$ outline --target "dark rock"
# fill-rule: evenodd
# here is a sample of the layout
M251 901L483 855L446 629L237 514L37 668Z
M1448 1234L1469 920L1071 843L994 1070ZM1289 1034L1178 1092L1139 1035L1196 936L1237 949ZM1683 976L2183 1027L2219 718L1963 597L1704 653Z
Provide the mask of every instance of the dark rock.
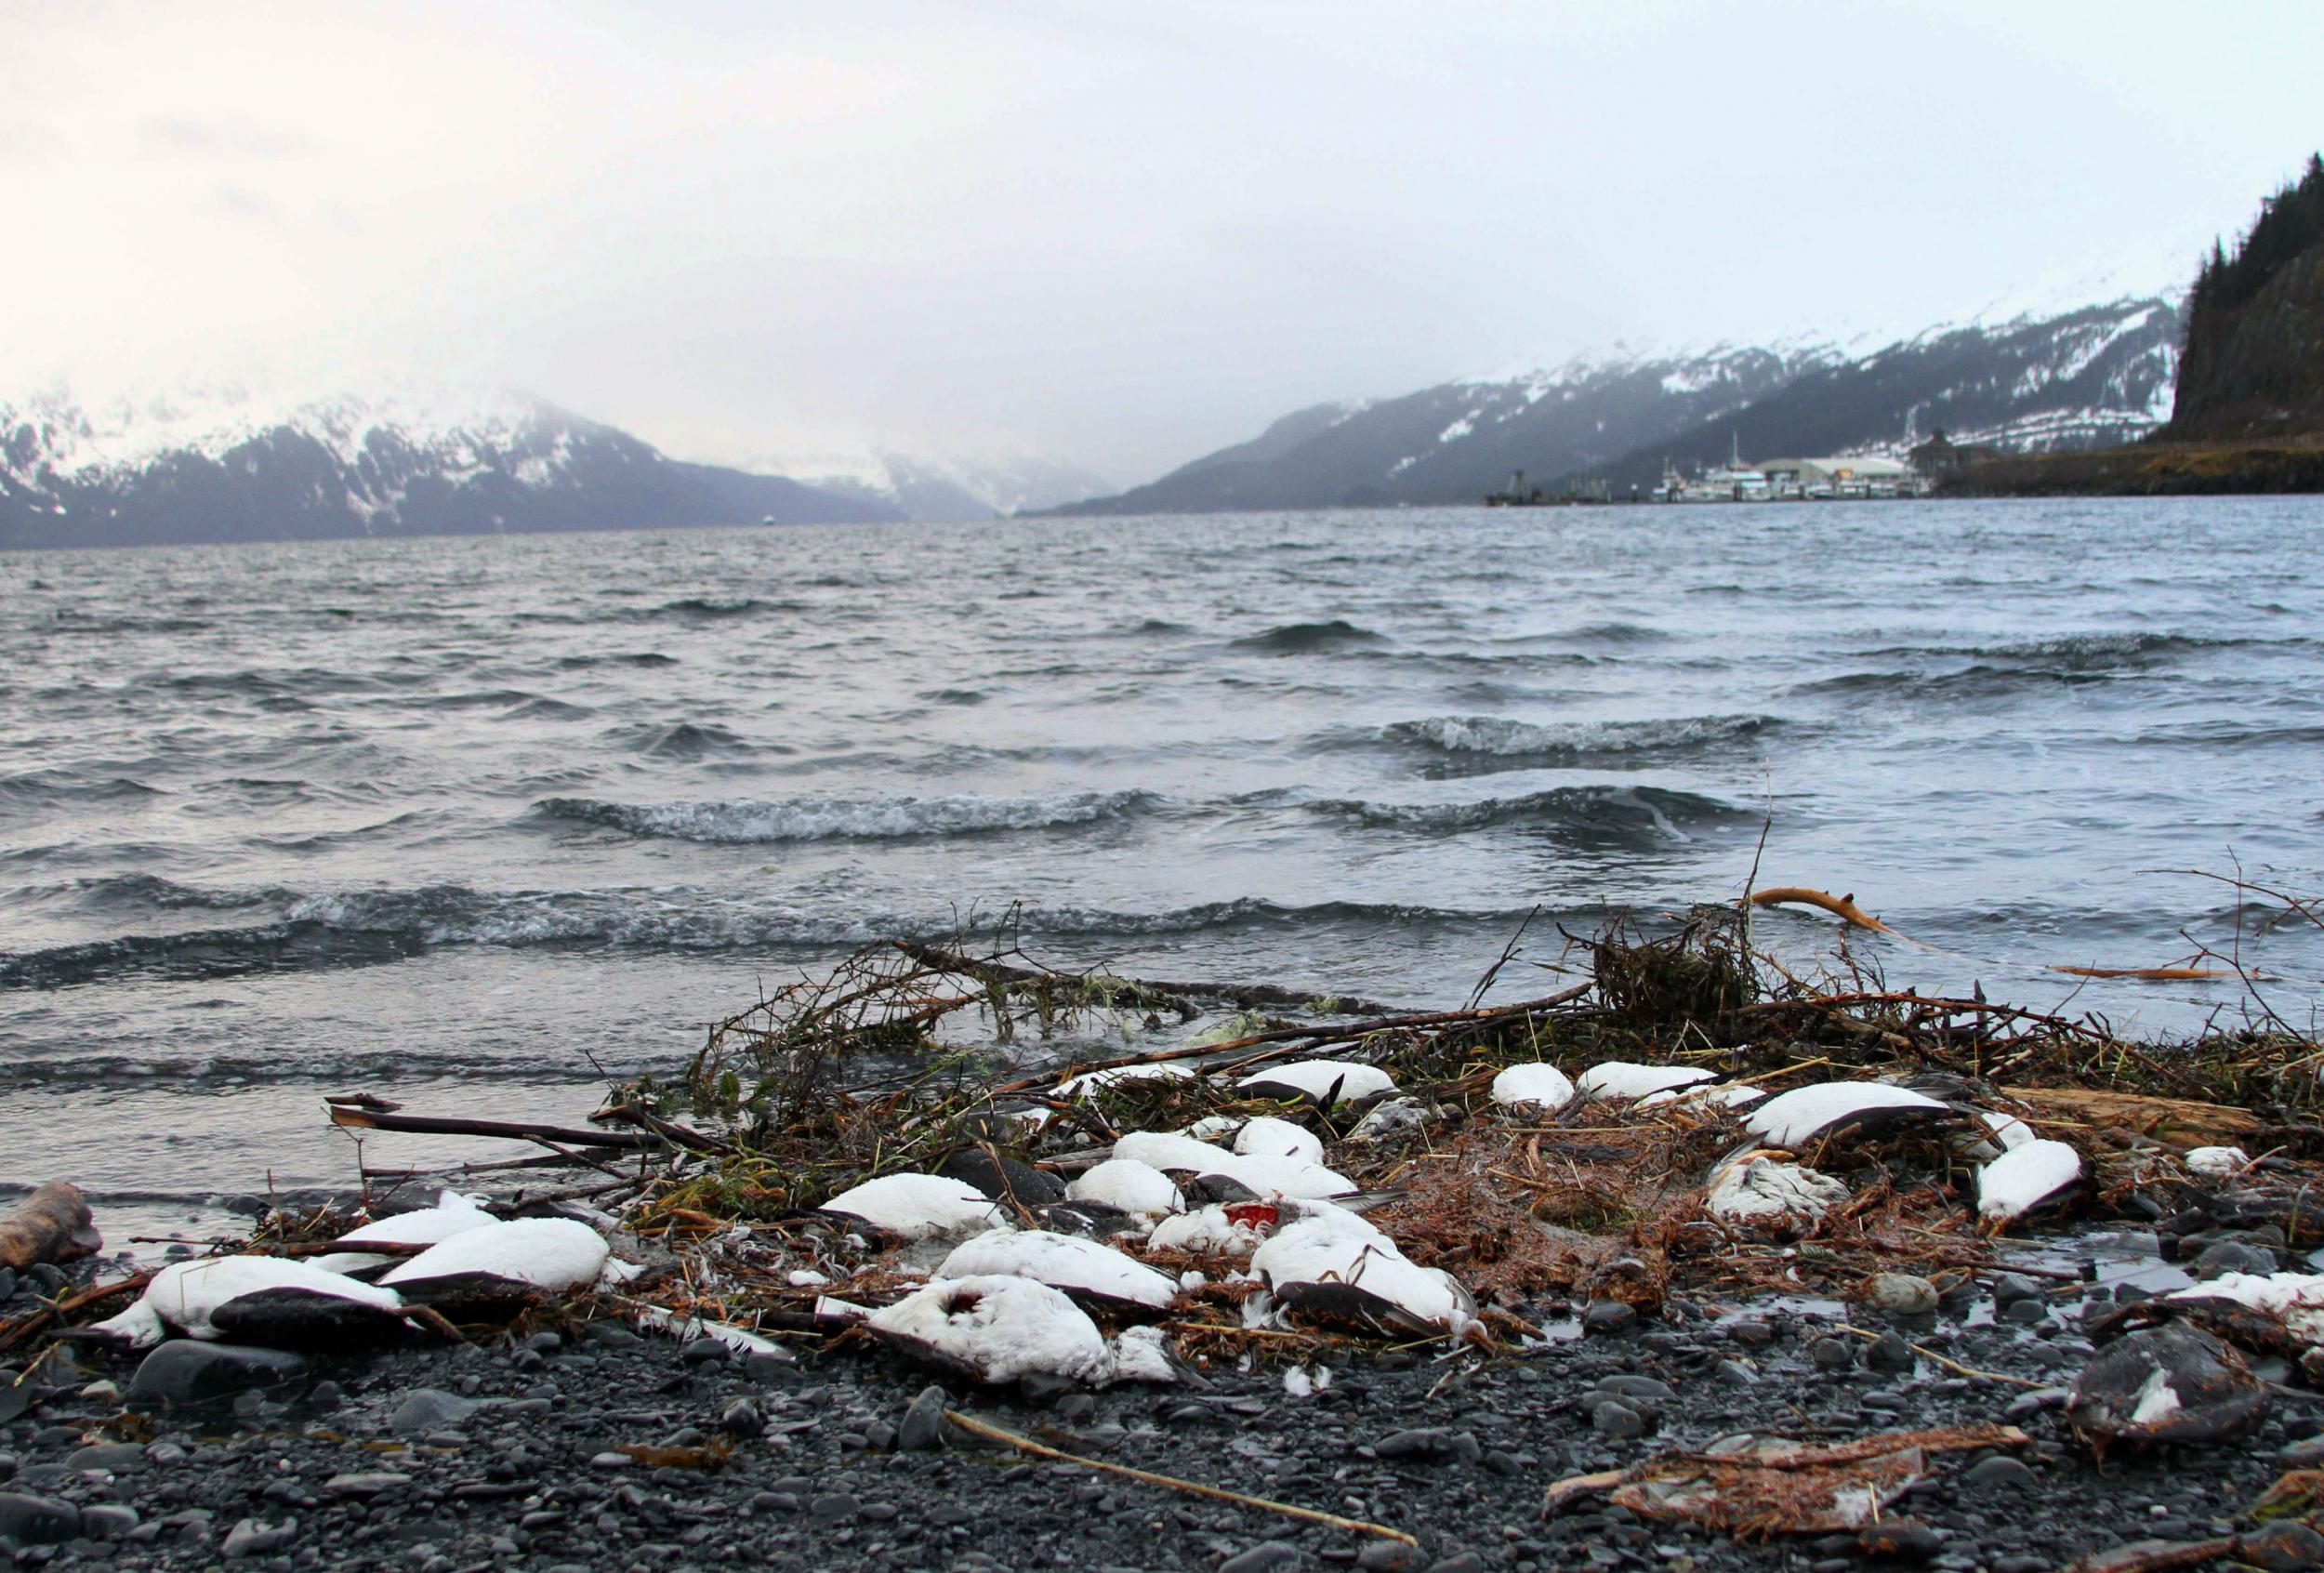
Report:
M391 1471L350 1472L333 1475L324 1483L323 1490L326 1496L347 1497L365 1500L410 1486L410 1476Z
M1034 1371L1018 1378L1018 1388L1024 1402L1035 1408L1047 1408L1063 1396L1077 1390L1076 1384L1070 1379L1052 1372Z
M1417 1548L1396 1541L1381 1540L1367 1546L1357 1553L1353 1566L1367 1573L1410 1573L1422 1566L1421 1554Z
M2150 1443L2216 1443L2245 1434L2258 1424L2269 1410L2269 1394L2236 1351L2210 1333L2181 1322L2128 1334L2093 1360L2074 1383L2066 1409L2078 1427L2102 1439Z
M1943 1538L1927 1527L1907 1520L1893 1520L1864 1527L1856 1537L1857 1545L1868 1556L1920 1562L1926 1561L1937 1554L1943 1544Z
M2205 1248L2187 1270L2199 1280L2210 1280L2230 1273L2268 1275L2278 1271L2278 1261L2272 1253L2254 1245L2239 1241L2221 1241Z
M0 1266L0 1302L14 1298L18 1289L18 1275L13 1267Z
M2004 1408L2004 1418L2012 1421L2021 1421L2047 1410L2064 1408L2070 1395L2066 1388L2051 1387L2027 1392L2010 1402Z
M816 1518L833 1521L853 1519L859 1512L860 1502L854 1495L843 1492L825 1492L813 1496L808 1502L809 1512Z
M135 1508L125 1504L107 1502L84 1506L81 1511L80 1533L84 1538L101 1540L121 1539L138 1527L141 1516Z
M1894 1331L1886 1331L1865 1352L1868 1364L1877 1368L1893 1371L1910 1369L1916 1364L1916 1356L1908 1342Z
M2288 1443L2278 1450L2278 1461L2287 1467L2307 1469L2324 1466L2324 1434Z
M0 1535L21 1545L55 1543L72 1540L81 1532L81 1511L72 1503L20 1493L0 1493Z
M244 1518L236 1524L220 1547L220 1555L230 1560L249 1556L269 1555L290 1543L297 1532L297 1520L291 1520L279 1525L270 1525L254 1518Z
M1218 1566L1218 1573L1288 1573L1301 1565L1304 1556L1297 1546L1281 1540L1265 1540L1224 1560Z
M1720 1360L1714 1368L1714 1373L1723 1381L1732 1385L1745 1386L1755 1384L1759 1379L1756 1373L1749 1367L1738 1361L1730 1358Z
M2048 1319L2048 1308L2046 1303L2041 1298L2025 1298L2012 1301L2000 1307L1999 1319L2012 1324L2028 1325Z
M1429 1565L1426 1573L1486 1573L1486 1564L1479 1554L1473 1552L1460 1552L1440 1559Z
M2005 1273L1998 1276L1991 1284L1992 1297L1997 1307L2029 1299L2039 1301L2043 1297L2043 1286L2040 1280L2024 1275Z
M949 1395L942 1386L931 1384L921 1391L907 1408L897 1429L896 1446L902 1451L925 1451L939 1447L944 1443L946 1425L944 1416Z
M1616 1374L1600 1380L1596 1384L1595 1391L1623 1399L1642 1399L1662 1404L1674 1403L1678 1398L1678 1393L1666 1383L1650 1377L1633 1374Z
M1438 1428L1418 1428L1394 1433L1375 1445L1375 1452L1382 1459L1439 1462L1456 1459L1465 1461L1475 1461L1481 1455L1481 1447L1470 1433L1451 1433Z
M702 1337L683 1344L680 1354L680 1361L696 1366L719 1366L731 1365L733 1361L733 1354L723 1343L713 1338Z
M757 1436L765 1429L765 1417L757 1400L746 1397L734 1400L722 1410L719 1421L719 1429L727 1434L738 1437Z
M1637 1437L1646 1431L1646 1420L1639 1411L1618 1400L1608 1399L1595 1405L1590 1411L1591 1427L1601 1434L1618 1438Z
M150 1462L143 1447L131 1443L111 1443L79 1447L68 1460L69 1466L77 1471L103 1470L116 1474L146 1469Z
M1812 1361L1820 1370L1843 1370L1853 1368L1855 1361L1855 1349L1853 1343L1835 1338L1817 1339L1810 1347L1809 1352Z
M133 1408L196 1406L229 1399L238 1394L277 1387L303 1379L309 1369L305 1357L294 1353L227 1343L178 1340L164 1343L144 1358L131 1381L125 1402Z
M1585 1333L1595 1334L1618 1333L1631 1328L1637 1321L1637 1313L1633 1307L1623 1302L1609 1300L1598 1300L1591 1302L1580 1317L1580 1324Z
M2029 1491L2036 1487L2038 1481L2033 1471L2017 1459L2004 1455L1995 1455L1984 1459L1962 1473L1961 1478L1962 1486L1978 1494L2010 1491Z

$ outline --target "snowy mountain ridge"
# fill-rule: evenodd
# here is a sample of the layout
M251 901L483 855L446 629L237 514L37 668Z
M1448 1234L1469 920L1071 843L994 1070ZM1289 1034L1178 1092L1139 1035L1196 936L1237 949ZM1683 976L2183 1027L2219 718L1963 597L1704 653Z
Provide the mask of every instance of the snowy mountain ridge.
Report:
M902 517L876 501L825 493L793 481L673 460L639 439L524 393L489 392L446 395L403 390L274 401L231 389L80 403L60 390L0 406L0 546L144 544L148 542L535 531L745 522L870 522Z
M1666 460L1689 467L1745 457L1902 452L1942 429L1954 440L2030 451L2134 440L2169 418L2184 324L2184 300L2176 295L2125 297L2048 314L2027 312L1842 340L1801 334L1763 345L1725 343L1704 350L1640 350L1623 344L1551 365L1459 378L1401 397L1295 411L1253 440L1199 458L1144 486L1060 511L1125 513L1475 503L1523 469L1535 483L1604 480L1618 494L1653 485Z

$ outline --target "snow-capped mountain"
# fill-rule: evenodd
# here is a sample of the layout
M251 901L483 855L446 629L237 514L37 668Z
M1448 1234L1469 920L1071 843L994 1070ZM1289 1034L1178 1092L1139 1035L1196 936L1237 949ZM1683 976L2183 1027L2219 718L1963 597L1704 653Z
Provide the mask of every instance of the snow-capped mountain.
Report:
M755 466L796 475L821 489L892 507L916 522L970 522L1050 509L1110 493L1113 484L1088 469L1027 454L934 458L871 449L863 453L795 458Z
M2122 441L2145 434L2168 417L2185 317L2177 297L2133 297L2047 315L1950 324L1873 347L1799 340L1765 347L1727 345L1695 353L1615 351L1547 369L1464 378L1397 398L1314 406L1287 416L1253 441L1207 456L1147 485L1059 511L1116 513L1475 502L1521 469L1536 482L1604 478L1618 489L1653 484L1667 458L1683 466L1723 461L1738 450L1747 458L1905 450L1942 428L1953 441L2032 450Z
M868 522L901 518L899 510L862 497L837 496L786 479L672 460L638 438L523 394L432 397L390 394L280 402L232 390L83 403L59 391L0 407L0 547L515 532L744 522Z

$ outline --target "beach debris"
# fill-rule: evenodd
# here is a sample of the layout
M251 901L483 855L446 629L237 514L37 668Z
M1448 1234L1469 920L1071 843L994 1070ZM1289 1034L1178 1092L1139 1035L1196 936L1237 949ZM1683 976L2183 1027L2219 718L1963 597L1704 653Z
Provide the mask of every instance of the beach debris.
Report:
M1005 1275L1028 1278L1063 1291L1078 1300L1095 1301L1110 1308L1168 1308L1178 1293L1177 1280L1103 1244L1083 1237L1037 1230L999 1229L977 1236L955 1248L937 1269L936 1276L948 1280Z
M1705 1212L1723 1223L1773 1236L1790 1236L1806 1232L1850 1195L1845 1183L1813 1169L1753 1150L1732 1160L1715 1172L1705 1200Z
M1066 1196L1073 1201L1092 1202L1146 1218L1156 1218L1183 1210L1184 1201L1170 1178L1150 1163L1132 1158L1115 1157L1102 1161L1075 1178L1066 1187Z
M996 1385L1031 1376L1057 1377L1093 1387L1123 1381L1167 1382L1176 1380L1158 1328L1133 1328L1111 1342L1063 1291L1027 1278L1002 1274L938 1280L872 1314L862 1325L899 1353L971 1381Z
M2003 1113L1981 1110L1973 1114L1975 1129L1963 1130L1954 1137L1951 1144L1954 1151L1970 1161L1981 1163L1988 1162L2038 1139L2038 1134L2031 1126L2014 1116Z
M1574 1084L1559 1068L1545 1062L1512 1064L1496 1075L1489 1093L1494 1104L1510 1108L1537 1108L1550 1115L1563 1110L1574 1101L1578 1093Z
M905 1241L971 1234L1005 1221L1002 1208L967 1181L940 1175L898 1173L876 1177L828 1198L818 1210L859 1220Z
M1949 1429L1879 1434L1828 1447L1741 1433L1699 1450L1661 1454L1625 1469L1568 1477L1548 1487L1544 1513L1554 1516L1581 1497L1604 1494L1617 1505L1653 1519L1690 1521L1742 1538L1856 1530L1882 1520L1882 1510L1926 1473L1930 1455L2026 1446L2032 1438L2014 1426L1985 1425Z
M1979 1170L1977 1176L1977 1209L1980 1219L1991 1224L2006 1224L2063 1197L2080 1184L2083 1171L2080 1156L2072 1146L2053 1140L2037 1139L2014 1147Z
M1238 1090L1248 1096L1283 1101L1306 1099L1321 1108L1363 1102L1395 1092L1394 1079L1381 1067L1358 1062L1320 1059L1308 1059L1270 1065L1239 1081Z
M20 1271L40 1262L59 1263L89 1256L102 1248L103 1241L81 1189L67 1182L51 1180L40 1185L5 1219L0 1219L0 1266Z
M2229 1178L2250 1167L2252 1161L2244 1149L2238 1146L2208 1145L2193 1148L2184 1153L2182 1160L2190 1172L2212 1178Z
M1421 1332L1459 1335L1475 1316L1475 1304L1466 1289L1445 1272L1411 1263L1389 1236L1359 1216L1339 1209L1322 1209L1279 1230L1254 1250L1249 1268L1283 1303L1326 1315Z
M1287 1157L1320 1166L1324 1163L1325 1153L1322 1142L1312 1130L1274 1116L1259 1116L1242 1123L1240 1129L1234 1131L1234 1150L1237 1155Z
M1657 1094L1715 1079L1713 1072L1697 1067L1646 1064L1611 1060L1592 1066L1584 1071L1575 1085L1581 1095L1610 1102L1631 1103Z
M92 1331L141 1349L160 1343L172 1330L198 1340L217 1340L228 1335L214 1318L220 1310L243 1299L270 1291L291 1290L311 1297L334 1299L378 1311L400 1312L404 1301L395 1289L369 1284L300 1262L256 1255L237 1255L176 1263L158 1272L137 1302L112 1317L93 1325Z
M1350 1133L1352 1139L1369 1141L1382 1138L1425 1124L1431 1117L1428 1105L1417 1098L1393 1097L1374 1104L1363 1117Z
M2178 1323L2129 1334L2100 1352L2072 1383L2065 1412L2101 1452L2113 1444L2218 1443L2241 1435L2258 1424L2269 1409L2269 1393L2233 1348L2200 1328Z
M1906 1120L1951 1117L1955 1112L1948 1104L1908 1089L1879 1081L1843 1081L1816 1084L1780 1093L1754 1106L1745 1120L1746 1129L1773 1146L1795 1149L1816 1138L1853 1129L1885 1126Z

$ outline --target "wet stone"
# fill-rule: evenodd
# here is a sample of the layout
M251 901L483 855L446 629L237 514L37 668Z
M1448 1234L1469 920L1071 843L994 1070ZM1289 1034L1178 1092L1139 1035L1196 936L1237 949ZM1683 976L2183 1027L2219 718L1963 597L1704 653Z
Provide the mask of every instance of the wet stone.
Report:
M1609 1300L1599 1300L1591 1302L1581 1315L1580 1324L1585 1333L1597 1334L1618 1333L1631 1329L1637 1322L1637 1312L1626 1302Z
M2299 1573L2324 1564L2324 1536L2305 1524L2285 1520L2268 1525L2238 1539L2236 1559L2269 1573Z
M1996 1306L2005 1306L2014 1302L2029 1299L2039 1301L2043 1295L2043 1287L2040 1280L2019 1274L2001 1274L1992 1281L1992 1296Z
M1810 1357L1818 1369L1837 1371L1851 1368L1855 1362L1855 1351L1854 1345L1836 1338L1818 1339L1810 1348Z
M2195 1279L2207 1281L2232 1273L2267 1275L2276 1272L2278 1263L2273 1253L2256 1246L2238 1241L2224 1241L2206 1247L2188 1268Z
M1870 1345L1866 1354L1867 1363L1876 1368L1892 1371L1910 1370L1916 1361L1916 1356L1908 1342L1895 1331L1887 1331Z
M1922 1277L1905 1273L1884 1272L1873 1275L1865 1287L1866 1303L1884 1315L1910 1316L1923 1315L1934 1311L1938 1302L1938 1293L1934 1284Z
M1963 1472L1961 1477L1963 1487L1969 1492L1981 1495L2033 1490L2038 1483L2033 1471L2017 1459L2004 1455L1995 1455L1983 1460Z
M1282 1540L1262 1541L1219 1564L1218 1573L1289 1573L1302 1565L1303 1555L1297 1546Z
M0 1492L0 1535L23 1545L59 1542L73 1539L80 1532L81 1517L79 1509L68 1502L15 1492Z
M925 1451L938 1447L943 1443L945 1422L943 1416L949 1397L943 1387L931 1384L921 1391L907 1408L896 1433L896 1446L903 1451Z
M1619 1401L1609 1399L1595 1405L1590 1412L1592 1429L1603 1434L1619 1438L1637 1437L1646 1431L1646 1419L1637 1410Z
M2026 1298L2013 1301L2000 1307L2000 1319L2013 1324L2028 1325L2044 1321L2048 1316L2048 1306L2040 1298Z

